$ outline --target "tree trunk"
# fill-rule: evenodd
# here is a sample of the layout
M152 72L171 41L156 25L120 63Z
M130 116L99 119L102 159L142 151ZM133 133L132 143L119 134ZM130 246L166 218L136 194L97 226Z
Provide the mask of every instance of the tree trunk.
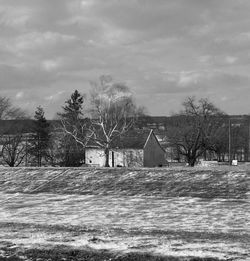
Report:
M8 163L9 167L14 167L15 166L15 162L16 161L12 160Z
M188 158L188 162L189 166L194 167L194 166L196 162L196 158L191 157L193 158Z
M107 145L105 148L105 167L110 167L109 162L109 148Z

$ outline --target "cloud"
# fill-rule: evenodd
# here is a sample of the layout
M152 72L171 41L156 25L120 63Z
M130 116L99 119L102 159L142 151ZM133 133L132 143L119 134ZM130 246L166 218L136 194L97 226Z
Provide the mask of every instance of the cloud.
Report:
M49 32L42 32L44 33L37 32L33 32L22 35L18 37L17 38L14 44L13 48L18 51L23 51L36 50L40 48L48 48L52 46L56 46L58 44L69 44L76 41L77 40L75 36L61 34L56 32L51 32L47 31Z
M64 91L60 91L52 95L45 97L44 99L48 101L53 102L58 100L62 97L60 96L66 92Z
M57 69L58 69L59 65L60 67L61 61L59 60L45 60L41 62L41 66L43 70L44 69L46 71L53 71Z
M198 94L203 97L210 96L216 97L217 93L225 93L232 94L243 90L247 91L250 80L250 77L244 75L238 74L226 73L222 71L182 71L178 72L163 72L161 79L159 74L153 77L149 77L144 80L143 87L136 89L141 94L155 95L160 94L182 94L187 96L194 95ZM157 85L153 84L157 81Z
M233 56L226 56L225 61L225 62L229 64L233 64L239 59L237 57Z
M153 113L160 112L160 105L164 109L164 113L169 113L177 103L181 104L183 96L192 95L208 96L224 104L226 109L230 110L230 103L234 97L238 97L239 111L243 111L243 105L247 108L248 104L245 97L250 94L248 88L249 84L250 56L249 48L250 40L249 26L250 20L249 14L250 2L243 0L174 0L133 0L127 1L111 0L107 1L99 0L21 0L0 0L0 79L1 93L8 94L25 107L29 102L47 105L51 115L63 103L66 96L76 89L86 93L89 89L89 80L96 80L101 74L110 74L118 81L127 82L139 102L149 106L148 111ZM18 99L18 92L24 92L23 96ZM236 96L244 91L244 97ZM157 106L152 104L157 102Z
M23 91L19 91L19 93L18 91L15 97L17 100L22 99L24 96L24 92Z
M0 65L0 70L1 88L9 90L17 90L30 89L30 91L34 91L36 90L42 86L46 86L46 88L49 88L50 84L56 81L57 77L56 75L45 71L42 71L38 66L28 67L30 66L21 67L5 65Z
M15 29L24 29L30 19L31 19L32 15L32 11L30 8L26 7L21 7L17 8L9 6L0 6L0 26L3 26Z
M207 65L212 67L213 66L220 66L218 67L225 66L230 66L234 65L238 63L242 63L243 61L242 57L239 57L238 53L237 56L225 55L205 55L201 56L198 58L199 62L203 64L203 65Z
M167 73L168 77L168 79L173 81L176 82L177 86L183 88L187 87L191 85L196 85L201 77L202 77L202 74L200 72L194 71L182 71L178 73Z

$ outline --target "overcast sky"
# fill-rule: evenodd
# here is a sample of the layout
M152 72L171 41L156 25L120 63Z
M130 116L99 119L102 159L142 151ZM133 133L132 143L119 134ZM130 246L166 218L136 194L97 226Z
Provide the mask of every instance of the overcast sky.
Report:
M21 106L32 114L38 105L44 106L47 118L52 118L72 92L76 89L83 93L88 93L90 88L89 82L104 74L112 75L115 81L126 83L135 95L138 104L146 106L150 115L168 115L179 110L183 99L188 96L207 97L228 114L250 114L250 0L80 0L0 0L0 95L10 97L15 105Z

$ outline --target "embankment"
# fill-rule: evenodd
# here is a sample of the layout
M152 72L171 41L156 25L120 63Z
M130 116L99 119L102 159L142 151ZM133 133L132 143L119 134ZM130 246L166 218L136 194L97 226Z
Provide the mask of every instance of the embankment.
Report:
M213 198L244 198L249 197L249 190L250 170L241 168L218 167L218 169L213 168L209 169L195 168L173 168L145 169L132 169L118 168L114 169L102 168L95 169L91 168L0 168L0 191L10 193L48 193L71 194L110 195L127 195L131 196L135 195L148 196L171 197L190 197Z

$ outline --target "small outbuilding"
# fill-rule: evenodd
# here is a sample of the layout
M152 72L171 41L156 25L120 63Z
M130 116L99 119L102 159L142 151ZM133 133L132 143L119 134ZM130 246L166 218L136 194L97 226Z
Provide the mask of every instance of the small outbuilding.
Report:
M132 130L127 133L122 137L114 141L111 145L109 156L109 165L113 167L160 167L166 165L167 163L165 155L165 150L161 146L156 136L152 130ZM90 166L98 166L102 167L105 166L105 155L104 150L96 146L87 146L85 152L85 163Z

